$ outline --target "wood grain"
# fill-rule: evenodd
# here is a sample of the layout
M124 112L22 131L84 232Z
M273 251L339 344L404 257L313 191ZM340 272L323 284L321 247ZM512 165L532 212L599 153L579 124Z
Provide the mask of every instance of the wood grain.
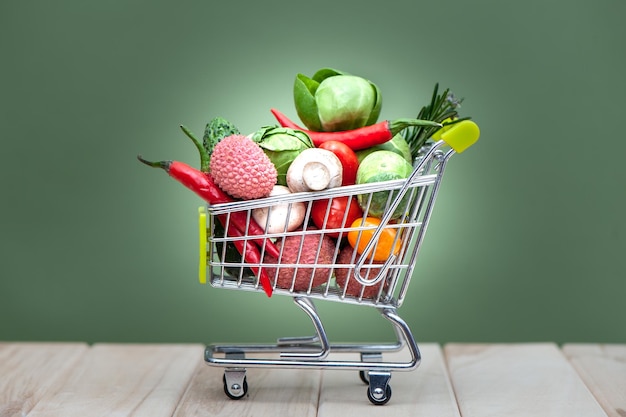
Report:
M225 395L222 379L224 368L210 366L204 363L196 372L174 416L178 417L229 416L287 416L312 417L316 415L320 380L320 371L313 369L248 368L246 373L249 389L247 397L237 400L232 400Z
M423 344L420 348L422 359L420 366L414 371L404 372L393 372L389 383L392 388L392 395L390 401L382 406L375 406L369 402L366 392L369 387L359 379L358 371L343 371L323 370L318 417L340 416L345 417L379 417L383 415L391 415L399 417L408 416L424 416L455 417L459 416L458 408L448 378L441 348L438 344ZM385 360L405 362L409 360L407 351L385 356Z
M562 349L602 407L609 417L626 417L626 345L594 344L565 344Z
M361 382L357 371L325 369L247 368L249 394L241 400L231 400L223 392L223 368L207 366L203 359L204 345L100 344L90 346L79 343L18 343L0 342L0 417L88 416L233 416L237 415L260 416L270 415L339 417L392 415L396 416L487 417L547 416L626 417L626 345L567 344L561 349L554 343L486 344L447 344L443 349L437 344L421 344L422 362L416 371L394 372L390 383L393 391L391 401L381 407L370 404L366 394L367 385ZM407 361L408 353L385 354L385 360Z
M87 344L77 343L6 343L0 343L0 417L25 416L46 395L54 394L65 381L77 362L88 349Z
M448 344L444 348L452 384L455 391L461 414L465 417L495 417L540 416L563 417L579 416L592 417L606 417L605 413L576 372L555 344L547 343L529 344Z
M29 417L58 416L70 417L109 416L144 416L148 417L171 416L178 404L195 370L202 359L203 347L198 345L168 345L96 344L80 360L66 382L58 392L41 400L28 415Z

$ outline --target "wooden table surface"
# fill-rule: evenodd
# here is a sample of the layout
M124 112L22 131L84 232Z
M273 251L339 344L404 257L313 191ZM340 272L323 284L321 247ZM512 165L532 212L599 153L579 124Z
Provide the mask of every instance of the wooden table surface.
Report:
M519 416L601 416L626 417L626 345L529 343L513 344L450 344L442 346L434 343L420 345L423 360L417 370L409 372L394 372L390 382L393 392L390 402L382 406L373 406L366 397L366 385L361 382L356 371L324 369L247 368L248 396L240 400L231 400L225 396L222 383L223 368L208 366L203 359L204 346L179 344L130 344L26 343L0 342L0 416L64 416L150 416L359 416L482 416L512 417Z

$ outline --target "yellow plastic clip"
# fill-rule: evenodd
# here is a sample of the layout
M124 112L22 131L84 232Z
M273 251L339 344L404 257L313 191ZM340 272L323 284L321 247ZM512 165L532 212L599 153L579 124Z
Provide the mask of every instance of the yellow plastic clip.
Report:
M207 255L207 228L206 211L204 206L200 206L198 209L199 220L198 224L199 230L199 282L202 284L206 284Z
M478 139L480 135L480 131L478 125L474 122L470 120L462 120L462 121L443 127L441 131L439 138L443 140L453 149L459 154L474 144Z

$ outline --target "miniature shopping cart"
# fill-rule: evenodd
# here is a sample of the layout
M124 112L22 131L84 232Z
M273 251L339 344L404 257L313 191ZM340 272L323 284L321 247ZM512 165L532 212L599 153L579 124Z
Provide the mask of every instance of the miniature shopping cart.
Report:
M254 271L265 267L277 277L280 270L291 272L294 280L280 283L278 279L273 280L273 294L290 296L312 321L316 334L310 337L279 338L276 344L208 345L205 351L205 360L209 365L224 367L223 383L226 396L237 400L247 395L246 367L275 367L356 370L367 385L367 397L375 405L387 404L391 396L390 378L393 371L410 371L417 368L421 359L419 348L408 325L397 313L405 298L447 162L452 155L463 151L478 139L478 130L476 124L460 122L457 127L443 134L440 140L427 142L414 162L414 170L407 179L338 187L316 192L302 192L253 200L218 204L200 208L200 282L210 282L213 287L258 292L264 291ZM240 257L229 258L228 248L237 240L251 239L246 236L230 236L224 232L223 221L228 222L232 213L243 212L251 219L253 210L263 208L270 210L280 204L285 205L305 204L304 226L296 230L265 234L262 238L277 241L289 238L317 237L320 242L326 234L334 236L331 259L300 263L300 254L292 255L290 264L265 257L257 265L242 261ZM317 299L373 307L393 325L397 341L390 343L354 344L330 344L314 303ZM346 225L334 229L309 227L313 203L320 201L330 202L334 199L349 196L361 202L365 219L373 197L380 198L381 192L388 196L379 227ZM385 261L373 262L374 256L381 234L392 229L396 248ZM352 257L339 263L340 252L347 246L345 237L350 233L356 233L358 239L367 234L368 240L361 252L353 251ZM406 361L384 360L387 352L396 352L407 349L411 357ZM294 285L296 276L315 276L324 275L322 282ZM338 270L348 271L348 278L338 285ZM351 354L349 359L339 359L343 354Z

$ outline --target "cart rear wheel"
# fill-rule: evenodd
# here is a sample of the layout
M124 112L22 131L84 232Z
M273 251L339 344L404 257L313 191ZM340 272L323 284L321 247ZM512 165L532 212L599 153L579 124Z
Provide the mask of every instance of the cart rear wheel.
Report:
M366 384L369 385L369 378L367 372L363 370L359 371L359 376L361 380L362 381Z
M226 380L226 376L224 374L223 379L224 393L231 399L238 400L246 396L248 391L248 385L246 376L243 379L243 383L240 385L236 383L229 386Z
M387 384L384 390L380 388L376 388L372 391L368 386L367 392L367 396L371 403L375 405L383 405L387 403L390 399L392 394L391 386Z

